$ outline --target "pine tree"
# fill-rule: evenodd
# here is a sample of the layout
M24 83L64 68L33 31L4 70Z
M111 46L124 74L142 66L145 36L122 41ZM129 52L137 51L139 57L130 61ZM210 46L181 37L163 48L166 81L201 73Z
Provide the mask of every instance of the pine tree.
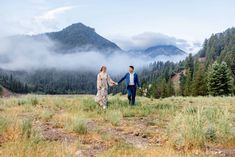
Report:
M199 63L200 62L196 62L195 65L195 69L193 81L192 86L192 94L193 96L197 96L199 95L203 96L207 94L207 90L205 73L204 74L205 69L204 65Z
M183 95L186 96L190 96L192 93L192 75L189 69L186 71L186 79L184 88L184 92Z
M227 95L232 94L233 90L233 83L232 79L233 79L228 67L226 63L224 62L223 62L220 64L216 62L210 67L208 74L208 83L207 81L208 90L209 94L215 96L223 95Z
M186 69L185 79L183 90L184 88L183 95L186 96L192 95L192 81L194 70L194 60L192 56L192 54L189 54L188 58L186 60L186 67L185 65Z
M180 75L180 94L184 96L185 88L186 81L186 77L182 72Z
M167 87L166 91L167 89L167 97L169 97L175 95L175 92L173 82L172 83L171 79L169 79L167 85L166 89Z

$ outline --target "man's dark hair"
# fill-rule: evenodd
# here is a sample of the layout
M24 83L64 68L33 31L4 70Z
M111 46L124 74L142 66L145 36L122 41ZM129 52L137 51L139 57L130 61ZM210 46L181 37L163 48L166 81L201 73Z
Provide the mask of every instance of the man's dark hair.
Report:
M128 66L131 68L134 70L134 66Z

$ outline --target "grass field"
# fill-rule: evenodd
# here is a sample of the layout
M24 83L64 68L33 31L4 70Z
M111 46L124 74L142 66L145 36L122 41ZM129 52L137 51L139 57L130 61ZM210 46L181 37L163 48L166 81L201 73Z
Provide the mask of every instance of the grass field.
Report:
M94 96L87 96L83 95L73 96L48 96L28 95L16 97L0 99L0 156L5 157L73 157L87 156L110 157L163 157L230 156L235 156L235 97L174 97L163 99L152 99L137 97L137 106L133 107L128 105L126 97L122 96L110 96L109 101L109 108L105 111L100 108L94 101Z

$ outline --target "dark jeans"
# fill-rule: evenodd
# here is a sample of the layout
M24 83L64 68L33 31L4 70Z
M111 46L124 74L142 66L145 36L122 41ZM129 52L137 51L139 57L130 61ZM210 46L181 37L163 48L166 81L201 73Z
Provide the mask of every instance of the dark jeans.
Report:
M134 85L128 85L127 89L128 95L129 104L135 105L136 90L136 86Z

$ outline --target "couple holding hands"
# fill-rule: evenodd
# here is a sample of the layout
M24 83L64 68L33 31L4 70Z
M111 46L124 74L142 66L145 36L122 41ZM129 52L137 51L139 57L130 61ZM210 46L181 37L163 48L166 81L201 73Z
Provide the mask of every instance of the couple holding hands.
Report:
M98 104L104 109L108 108L107 107L108 99L108 85L111 86L117 85L121 83L124 79L125 80L128 96L129 104L135 105L136 87L138 86L140 89L140 83L138 77L138 75L134 72L134 68L133 66L129 66L129 72L125 74L125 76L118 82L116 82L112 80L107 72L107 68L106 66L102 66L99 73L97 77L97 94L95 99Z

